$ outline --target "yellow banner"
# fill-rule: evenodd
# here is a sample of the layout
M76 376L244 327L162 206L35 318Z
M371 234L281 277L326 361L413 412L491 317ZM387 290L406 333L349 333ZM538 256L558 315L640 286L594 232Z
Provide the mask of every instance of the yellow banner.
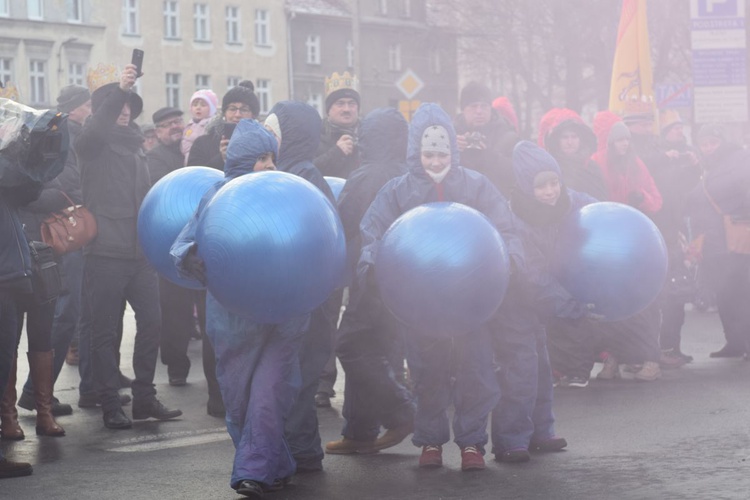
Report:
M653 112L654 106L654 98L652 70L648 32L646 6L646 0L624 0L621 15L614 58L610 90L609 110L622 115L625 111L626 102L632 102L648 103Z

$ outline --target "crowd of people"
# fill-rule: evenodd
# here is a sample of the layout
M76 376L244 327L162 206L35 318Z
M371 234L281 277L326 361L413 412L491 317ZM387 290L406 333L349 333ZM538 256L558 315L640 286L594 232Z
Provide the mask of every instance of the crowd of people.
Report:
M484 470L486 447L500 462L526 462L534 451L561 451L568 443L554 432L553 388L587 388L595 363L603 363L595 379L616 380L628 369L635 381L659 380L662 370L678 368L694 359L682 351L680 340L686 303L694 301L698 289L712 291L727 343L711 357L747 357L750 347L750 310L742 304L750 289L750 254L729 241L727 225L750 220L750 151L732 143L722 125L702 125L690 146L680 116L670 111L658 119L650 102L630 101L623 116L602 110L589 126L576 111L555 107L541 117L536 141L523 140L513 105L480 83L471 82L460 91L460 112L453 118L437 104L422 104L409 122L395 109L380 108L361 118L357 79L346 73L326 79L325 118L301 102L279 101L259 123L259 103L251 81L243 81L220 98L208 88L195 91L189 102L189 117L173 106L156 110L148 124L137 125L144 101L132 90L138 76L134 65L127 65L117 80L88 88L72 85L61 90L56 110L67 115L68 153L62 171L22 192L0 185L0 413L2 440L25 439L15 406L37 411L36 434L61 438L66 433L55 417L72 414L74 408L54 397L53 386L65 361L80 367L79 408L101 407L104 427L121 431L141 419L171 420L183 414L158 400L154 379L159 353L171 386L184 387L191 367L187 351L191 337L201 336L209 415L224 419L236 449L230 484L238 493L254 499L283 488L295 473L322 471L325 454L369 454L394 446L410 436L420 449L419 468L441 467L443 447L451 438L448 408L454 407L453 437L460 450L462 471ZM157 275L144 256L137 239L137 212L150 187L168 173L193 164L223 170L225 180L209 191L171 249L180 274L206 283L205 269L195 242L196 221L222 183L258 171L278 170L305 178L337 206L347 240L349 287L337 290L316 310L276 325L259 324L230 312L205 290L187 289ZM485 214L506 242L513 270L505 299L491 320L478 331L444 339L402 324L384 307L373 273L380 241L391 223L408 210L436 200L463 203ZM566 216L596 201L613 201L633 206L652 219L664 237L669 255L668 278L660 295L648 308L623 321L603 322L589 304L577 302L555 278L549 264ZM39 241L40 220L72 204L82 204L95 215L99 233L85 248L58 257L67 293L52 301L35 301L29 278L27 241ZM332 405L337 357L345 373L342 439L322 445L315 408ZM132 381L119 370L124 311L128 303L136 316ZM17 393L17 349L25 319L30 377ZM31 465L1 458L0 478L31 474ZM337 201L323 176L347 179Z

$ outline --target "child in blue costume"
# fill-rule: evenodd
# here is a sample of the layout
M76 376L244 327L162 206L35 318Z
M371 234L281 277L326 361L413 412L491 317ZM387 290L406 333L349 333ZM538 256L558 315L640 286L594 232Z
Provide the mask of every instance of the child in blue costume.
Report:
M500 369L501 398L492 416L492 431L493 451L498 460L506 462L524 462L530 460L529 449L540 451L558 451L568 446L566 440L555 436L552 408L553 381L546 344L546 323L553 328L557 321L583 321L583 317L596 317L588 312L588 308L575 301L570 295L549 273L549 264L563 219L573 211L596 201L593 197L564 187L560 167L549 153L528 141L522 141L515 146L513 153L513 166L516 183L510 199L512 212L522 221L524 245L527 252L527 263L534 284L529 295L521 288L511 286L495 319L495 350Z
M407 174L391 180L382 188L364 216L361 224L362 252L357 268L357 280L361 283L372 280L377 252L384 233L397 218L409 210L426 203L443 201L462 203L475 209L487 216L505 240L514 268L524 269L523 250L507 201L486 177L474 171L460 167L455 131L448 115L437 104L422 104L415 114L410 125L407 152ZM497 401L498 394L488 330L484 329L465 336L455 344L452 338L437 338L421 332L407 332L408 356L417 404L412 443L422 448L419 467L438 467L442 465L442 446L451 438L447 409L452 403L456 408L453 422L454 440L461 449L463 470L484 469L484 447L488 439L486 429L488 416ZM362 290L373 289L370 284L358 286ZM455 370L450 368L455 359Z
M280 324L259 324L229 312L208 291L207 296L207 333L215 351L217 376L226 408L226 425L236 449L230 486L239 493L251 498L262 498L265 492L281 489L295 472L295 464L284 437L284 424L297 395L299 384L298 357L303 335L309 325L309 313ZM195 232L200 215L208 202L225 183L239 176L259 171L275 169L273 162L278 151L278 143L274 136L256 121L244 119L240 121L228 146L224 180L213 187L202 199L194 217L183 230L173 245L171 253L178 268L184 276L206 281L203 263L196 254Z

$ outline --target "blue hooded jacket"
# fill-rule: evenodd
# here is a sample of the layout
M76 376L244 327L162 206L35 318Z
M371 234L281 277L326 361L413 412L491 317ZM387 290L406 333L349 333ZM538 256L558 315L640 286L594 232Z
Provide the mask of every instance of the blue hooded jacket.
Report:
M566 188L562 182L562 172L557 162L548 152L529 141L521 141L514 148L512 157L516 186L511 197L511 207L514 213L521 221L522 234L527 254L527 265L532 276L531 280L534 284L534 297L543 314L571 318L580 317L585 311L584 306L575 301L570 294L548 271L558 237L561 223L570 213L598 200L588 195ZM534 178L540 173L548 171L556 172L561 181L561 196L555 206L544 205L534 198Z
M425 103L420 106L410 123L407 151L407 174L389 181L379 192L362 219L360 227L362 242L362 251L357 268L357 279L364 279L375 262L380 242L385 232L398 217L413 208L430 202L445 201L462 203L479 211L489 218L504 239L512 263L521 273L525 270L523 246L518 234L518 224L510 210L507 201L488 179L480 173L459 166L459 153L456 141L456 135L450 118L444 110L434 103ZM434 125L442 126L448 131L451 145L451 169L440 184L435 183L422 167L421 158L421 142L424 131Z
M253 173L253 169L259 157L269 152L278 154L278 144L274 136L265 127L255 120L243 119L238 124L227 147L227 157L224 168L225 178L210 188L202 198L194 215L178 236L170 249L170 254L180 274L189 279L194 279L181 264L195 243L195 236L199 219L205 207L217 192L228 182L242 175Z
M361 242L359 228L362 218L380 189L390 180L406 173L406 156L408 133L408 124L401 113L393 108L380 108L371 112L362 120L359 131L359 151L361 158L360 166L350 175L339 196L338 208L347 241L348 267L353 274L361 249Z
M313 162L320 140L320 133L322 122L317 111L306 103L294 101L283 101L274 105L269 113L277 116L281 132L281 142L276 164L277 170L294 174L310 182L322 191L335 207L335 198L328 184Z

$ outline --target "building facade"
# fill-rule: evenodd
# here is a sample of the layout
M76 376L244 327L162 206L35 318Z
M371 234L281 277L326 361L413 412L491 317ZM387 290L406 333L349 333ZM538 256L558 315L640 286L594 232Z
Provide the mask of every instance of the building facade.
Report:
M130 61L133 48L144 50L143 77L138 81L137 90L144 98L144 112L139 122L150 121L151 114L160 107L170 105L187 111L191 95L196 89L211 88L220 97L242 79L253 80L261 103L261 112L265 112L276 100L285 99L289 93L288 83L286 18L282 0L0 0L0 80L13 82L20 91L20 101L36 107L53 107L60 88L70 83L85 85L88 70L100 64L113 64L121 68Z
M457 96L456 35L435 22L424 0L287 0L287 9L290 51L290 93L294 99L306 101L315 106L324 114L324 79L334 72L353 71L358 67L362 109L364 113L378 107L396 107L409 116L421 102L437 102L450 112L456 110ZM359 35L359 47L355 47L356 31Z

